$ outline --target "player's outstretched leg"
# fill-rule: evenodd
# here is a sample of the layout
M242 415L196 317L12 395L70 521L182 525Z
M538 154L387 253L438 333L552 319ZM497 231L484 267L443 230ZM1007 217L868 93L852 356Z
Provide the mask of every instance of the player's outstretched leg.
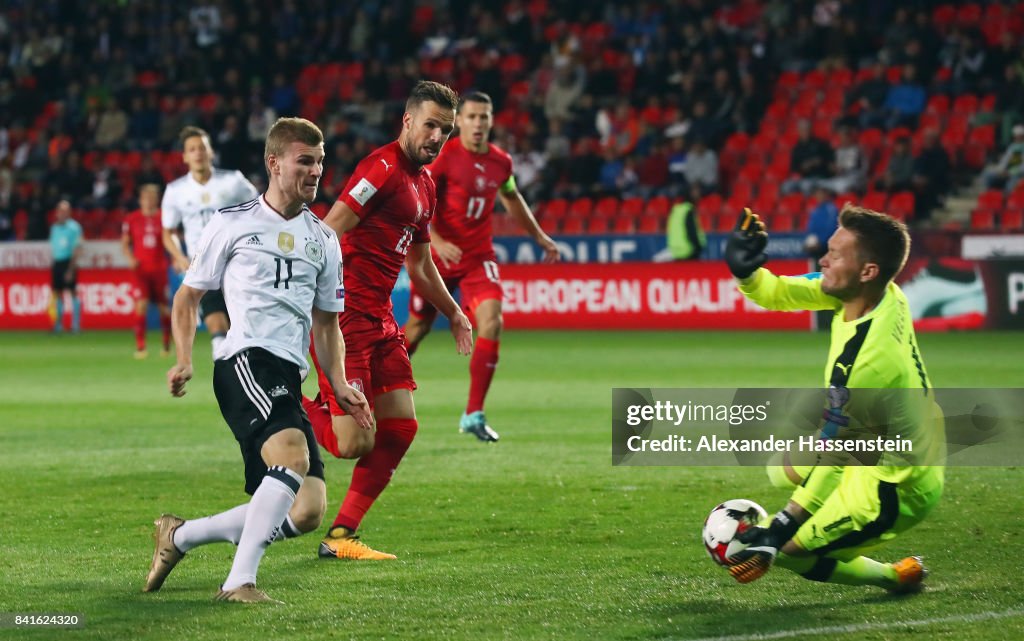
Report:
M186 521L171 514L164 514L153 523L156 527L154 534L155 544L154 555L143 592L151 592L159 590L166 578L185 554L176 547L173 542L174 532Z
M920 556L908 557L894 563L883 563L861 555L846 562L827 557L792 557L781 553L777 559L776 563L799 574L809 580L836 584L862 586L869 585L883 588L896 593L910 593L920 591L928 574Z

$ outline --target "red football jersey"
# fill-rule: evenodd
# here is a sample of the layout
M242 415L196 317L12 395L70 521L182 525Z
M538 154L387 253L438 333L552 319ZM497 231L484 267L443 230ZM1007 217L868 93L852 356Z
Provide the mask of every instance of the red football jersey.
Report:
M159 212L151 216L145 216L139 209L127 215L122 225L123 233L129 235L133 254L139 262L138 269L144 271L154 271L168 268L168 259L162 243L162 231L161 216Z
M483 260L494 260L491 216L499 188L513 173L513 163L508 153L493 144L489 144L487 152L480 154L467 150L458 137L444 145L438 158L429 168L437 187L438 207L432 226L438 236L457 245L463 251L463 259L450 271L457 273L464 267L469 269ZM444 267L435 254L435 262L440 268Z
M395 141L374 151L359 163L339 199L353 210L360 218L360 224L341 236L347 309L382 319L392 314L391 293L411 244L430 242L428 224L436 206L435 185L429 174L408 159Z

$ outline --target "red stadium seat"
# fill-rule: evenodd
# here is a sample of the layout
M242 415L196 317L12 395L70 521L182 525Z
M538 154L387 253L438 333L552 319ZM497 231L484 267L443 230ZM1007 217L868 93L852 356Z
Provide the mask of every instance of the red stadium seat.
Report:
M640 220L637 229L637 233L652 234L657 234L663 232L663 218L655 215L645 214Z
M978 111L979 101L976 95L972 94L962 94L953 101L952 110L955 114L967 117Z
M614 218L611 231L616 234L633 234L636 226L634 217L627 215L619 215Z
M932 113L943 117L948 113L950 106L950 102L949 97L943 94L935 94L928 99L925 111L927 113Z
M781 232L789 232L794 230L794 217L787 213L782 213L776 212L768 215L767 218L767 223L770 231Z
M544 218L558 221L566 217L569 209L568 202L566 199L558 198L547 202L544 208Z
M557 235L560 231L560 226L558 220L546 217L540 220L539 223L542 230L549 235Z
M586 229L584 221L582 218L570 217L563 222L562 233L568 235L580 235L585 233Z
M594 203L589 197L582 197L573 201L569 209L569 215L580 218L588 218L593 212Z
M896 218L903 219L909 219L913 217L914 213L915 200L913 192L907 191L902 191L893 195L889 200L887 213Z
M1013 231L1019 231L1024 229L1024 209L1007 209L1002 214L1000 218L1000 228L1004 230Z
M753 200L754 188L752 183L745 180L737 180L734 184L731 190L730 197L734 199L749 203Z
M593 213L593 218L598 218L609 219L613 217L618 213L620 206L620 202L618 198L614 196L607 196L600 199L595 206Z
M977 208L983 210L994 212L1002 210L1004 200L1002 191L998 190L989 190L980 194L978 199Z
M702 215L713 217L718 215L722 208L723 201L722 196L716 193L705 195L697 204L697 210Z
M591 234L608 234L611 230L610 218L590 218L587 223L587 232Z
M1024 183L1019 183L1018 187L1011 193L1007 199L1006 204L1006 209L1024 209L1024 190L1021 189L1020 185L1024 185ZM1000 208L994 208L994 210L998 210Z
M804 196L800 193L792 193L786 195L781 198L777 206L777 212L784 213L792 215L796 215L803 212L805 208L805 203Z
M841 210L846 203L849 202L857 205L860 201L858 194L851 192L846 192L837 195L834 200L837 208Z
M949 4L938 6L933 12L932 19L935 26L940 32L946 32L956 19L956 8Z
M995 146L995 129L994 125L986 125L971 129L968 135L968 142L980 144L987 150L992 150Z
M991 230L995 229L995 215L991 210L976 209L971 213L970 224L971 230Z
M667 197L663 196L657 196L647 201L647 212L650 214L656 215L664 217L667 216L671 207L671 203Z
M620 215L627 216L634 218L638 218L643 215L645 208L645 202L642 198L636 197L633 197L623 200L620 210Z
M868 209L880 212L885 212L888 196L888 194L884 192L873 192L875 191L866 193L860 204L864 207Z

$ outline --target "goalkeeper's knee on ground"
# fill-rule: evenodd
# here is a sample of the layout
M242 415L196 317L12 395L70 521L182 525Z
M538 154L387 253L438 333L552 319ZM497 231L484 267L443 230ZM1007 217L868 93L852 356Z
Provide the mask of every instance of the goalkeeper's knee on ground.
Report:
M784 489L792 489L802 483L809 473L813 466L807 465L791 465L786 462L786 458L783 453L777 453L770 458L766 467L766 471L770 482L773 487Z

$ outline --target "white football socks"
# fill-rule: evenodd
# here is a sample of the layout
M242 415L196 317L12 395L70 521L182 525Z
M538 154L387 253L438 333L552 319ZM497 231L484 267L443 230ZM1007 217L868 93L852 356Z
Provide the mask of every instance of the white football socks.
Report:
M300 488L303 478L295 472L282 466L271 466L250 501L242 531L230 573L222 586L222 590L231 590L246 584L255 583L258 566L268 546L275 540Z

